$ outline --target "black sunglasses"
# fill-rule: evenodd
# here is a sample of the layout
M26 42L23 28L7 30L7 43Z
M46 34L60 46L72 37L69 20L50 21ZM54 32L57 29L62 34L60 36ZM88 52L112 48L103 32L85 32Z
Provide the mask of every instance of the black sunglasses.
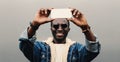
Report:
M61 25L61 29L62 27L63 29L69 26L67 24L56 24L58 25L54 25L52 26L56 29L58 29L60 25Z

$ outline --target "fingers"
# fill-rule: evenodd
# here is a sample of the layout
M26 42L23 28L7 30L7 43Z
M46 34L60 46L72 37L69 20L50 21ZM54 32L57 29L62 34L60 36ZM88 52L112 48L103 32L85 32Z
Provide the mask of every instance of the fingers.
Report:
M78 10L76 9L72 9L71 11L74 18L80 19L82 17L82 13Z
M42 16L48 17L52 9L50 8L51 9L47 9L41 8L39 11L39 15Z

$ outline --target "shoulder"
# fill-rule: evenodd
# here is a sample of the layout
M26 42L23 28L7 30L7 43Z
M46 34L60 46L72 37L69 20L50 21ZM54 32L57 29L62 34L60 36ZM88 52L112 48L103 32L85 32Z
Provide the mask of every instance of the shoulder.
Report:
M72 45L71 46L71 47L77 49L79 51L80 51L85 48L85 45L82 44L78 42L76 42Z
M45 42L41 41L35 41L34 43L34 47L39 47L37 48L42 47L43 47L47 44Z
M81 47L85 46L84 45L78 42L76 42L71 46Z

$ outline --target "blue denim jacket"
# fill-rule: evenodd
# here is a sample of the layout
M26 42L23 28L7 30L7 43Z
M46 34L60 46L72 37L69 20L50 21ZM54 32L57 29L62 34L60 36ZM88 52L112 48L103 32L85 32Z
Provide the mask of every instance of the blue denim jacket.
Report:
M29 38L28 40L27 31L26 29L25 32L24 31L19 39L20 43L19 45L20 49L23 53L26 58L31 62L51 62L51 54L50 47L47 43L39 41L36 41L36 37L33 36L30 40ZM67 62L90 62L99 54L100 46L99 42L98 41L97 36L96 38L96 42L90 42L90 41L86 39L86 45L84 46L81 44L77 42L71 45L69 48L67 59Z
M31 61L32 62L50 62L51 58L50 46L44 42L37 42L39 41L34 42L34 43L29 41L29 40L24 38L20 38L19 41L21 41L20 44L20 50L24 53L25 57ZM97 52L91 52L86 49L85 46L82 45L76 42L75 44L74 42L74 44L70 46L67 59L67 62L89 62L95 58L99 53L99 51Z

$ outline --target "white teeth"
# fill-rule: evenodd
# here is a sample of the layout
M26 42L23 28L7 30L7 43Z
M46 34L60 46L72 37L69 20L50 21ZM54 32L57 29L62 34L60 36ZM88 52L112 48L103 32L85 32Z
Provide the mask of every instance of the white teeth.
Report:
M57 36L63 36L63 34L61 33L57 33Z

